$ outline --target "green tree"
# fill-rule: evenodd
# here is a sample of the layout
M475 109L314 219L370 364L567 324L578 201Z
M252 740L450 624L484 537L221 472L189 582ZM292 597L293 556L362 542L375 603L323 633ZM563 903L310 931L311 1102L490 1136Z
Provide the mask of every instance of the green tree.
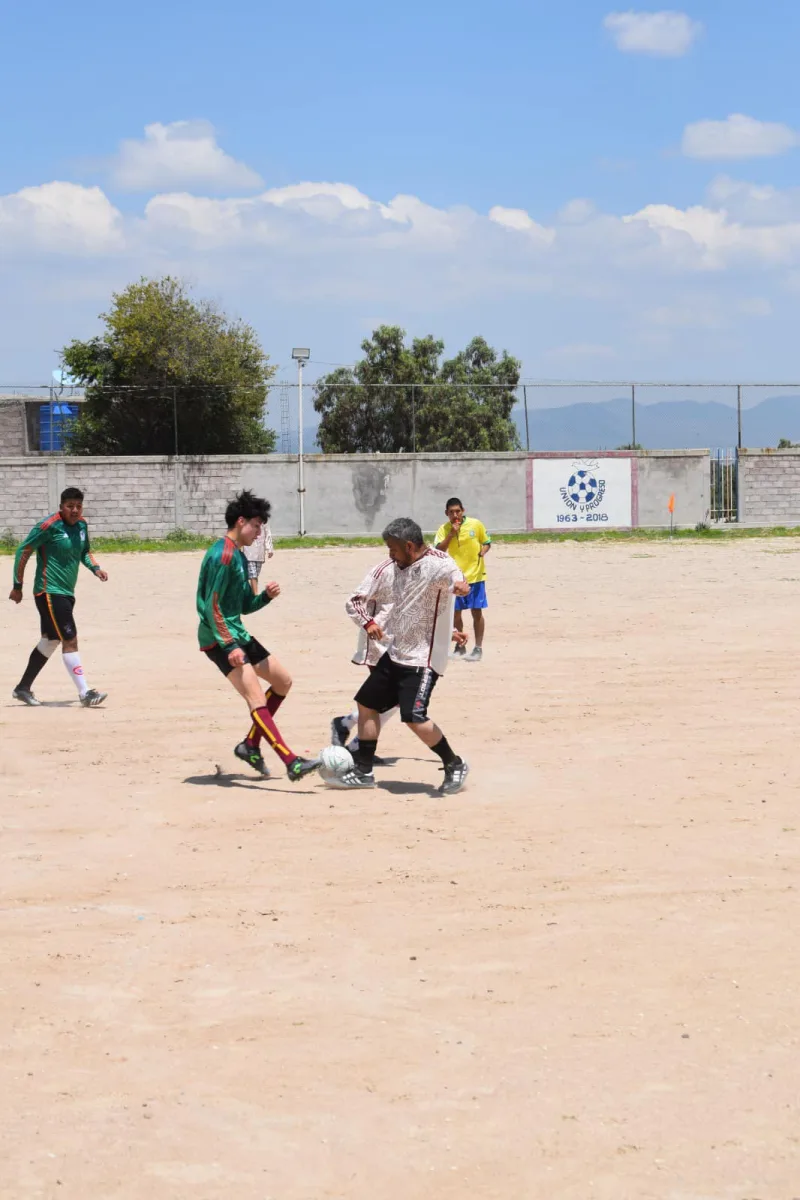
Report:
M319 380L313 405L321 417L317 438L324 453L439 451L504 451L518 448L519 442L511 416L521 364L503 352L501 357L481 338L475 338L455 358L441 362L445 343L430 336L405 343L405 331L396 326L381 326L361 344L364 356L352 370L341 367Z
M169 276L157 280L144 278L113 296L110 311L102 315L105 333L87 341L74 340L62 350L62 363L71 377L86 387L86 400L70 433L70 451L80 454L173 454L177 445L180 454L265 453L274 449L276 434L262 424L268 382L274 373L252 327L240 321L231 321L210 302L193 300L185 283Z

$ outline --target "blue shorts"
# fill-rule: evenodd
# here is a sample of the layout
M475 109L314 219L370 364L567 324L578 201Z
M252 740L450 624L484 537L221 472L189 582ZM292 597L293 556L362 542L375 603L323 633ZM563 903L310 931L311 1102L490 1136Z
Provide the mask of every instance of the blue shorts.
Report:
M485 581L470 584L470 590L468 596L457 596L455 600L455 610L460 611L466 609L483 609L488 607L486 594Z

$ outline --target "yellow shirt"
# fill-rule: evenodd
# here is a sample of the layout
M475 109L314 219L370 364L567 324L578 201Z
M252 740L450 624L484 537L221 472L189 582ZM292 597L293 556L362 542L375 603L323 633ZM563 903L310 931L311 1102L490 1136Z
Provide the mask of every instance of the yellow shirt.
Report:
M486 577L485 559L479 555L484 545L490 544L491 540L482 522L473 518L465 517L456 538L450 542L448 549L450 555L461 569L468 583L472 584L484 581ZM451 525L449 521L440 527L435 536L435 546L445 540L451 532Z

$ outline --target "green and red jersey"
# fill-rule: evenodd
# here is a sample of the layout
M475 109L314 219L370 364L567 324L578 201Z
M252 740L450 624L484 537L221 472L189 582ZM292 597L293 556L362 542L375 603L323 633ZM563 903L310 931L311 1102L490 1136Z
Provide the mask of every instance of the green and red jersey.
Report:
M54 513L36 524L18 548L14 560L14 586L21 585L23 572L29 559L35 552L37 561L34 585L34 595L45 593L73 596L81 562L95 575L100 568L92 554L87 524L81 517L73 526L64 521L59 513Z
M226 536L213 544L206 553L201 566L196 597L196 606L199 619L198 640L201 649L209 649L217 645L227 649L248 642L251 638L240 619L242 615L256 612L270 602L265 592L258 595L253 594L248 580L247 561L242 551L238 549L232 539Z

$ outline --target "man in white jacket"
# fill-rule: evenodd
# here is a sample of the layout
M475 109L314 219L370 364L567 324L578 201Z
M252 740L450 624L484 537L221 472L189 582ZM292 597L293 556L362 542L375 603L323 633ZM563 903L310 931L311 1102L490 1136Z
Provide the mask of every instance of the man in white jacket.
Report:
M267 558L272 559L275 548L268 520L262 526L260 534L251 545L242 548L248 565L248 577L251 589L255 595L259 594L259 578L260 572Z
M469 770L467 763L453 751L441 730L428 716L428 706L435 684L446 668L453 624L454 595L467 595L470 586L450 556L425 545L420 527L407 517L393 520L382 533L390 556L375 568L362 586L345 604L349 617L362 628L369 642L380 643L386 648L355 697L359 710L358 747L354 754L354 769L341 778L340 785L350 788L374 788L373 766L382 715L399 705L402 722L442 760L445 777L439 793L452 794L463 789ZM376 619L377 611L386 610L382 626Z

